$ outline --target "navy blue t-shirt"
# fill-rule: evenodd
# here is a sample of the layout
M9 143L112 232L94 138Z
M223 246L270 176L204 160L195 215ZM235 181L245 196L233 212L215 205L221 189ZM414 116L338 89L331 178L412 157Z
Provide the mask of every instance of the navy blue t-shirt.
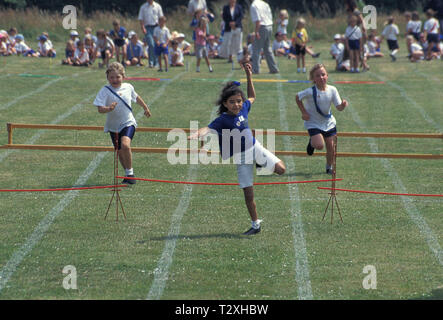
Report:
M236 151L243 152L252 147L255 143L255 139L248 124L248 114L251 108L251 102L247 100L243 103L241 111L236 115L232 115L225 112L211 122L208 126L211 129L216 131L218 135L220 151L223 159L227 159L233 156L235 150ZM227 135L225 139L229 138L229 155L226 150L223 150L223 129L228 129ZM234 147L235 143L241 147L239 151L237 146L234 151ZM227 143L227 140L224 142Z

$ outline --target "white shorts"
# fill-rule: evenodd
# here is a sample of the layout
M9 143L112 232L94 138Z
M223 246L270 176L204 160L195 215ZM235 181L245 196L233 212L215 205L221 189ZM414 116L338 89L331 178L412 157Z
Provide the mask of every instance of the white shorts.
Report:
M253 173L254 163L258 164L265 168L267 172L273 173L276 165L281 160L268 150L261 145L257 139L255 143L252 148L241 153L241 163L238 163L237 166L238 180L240 188L244 188L249 187L253 185Z

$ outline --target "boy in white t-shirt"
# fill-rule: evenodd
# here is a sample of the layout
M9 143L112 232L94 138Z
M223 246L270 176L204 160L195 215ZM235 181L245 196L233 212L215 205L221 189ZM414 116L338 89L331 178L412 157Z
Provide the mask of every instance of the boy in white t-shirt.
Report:
M322 150L326 144L326 173L331 174L336 169L332 167L334 158L334 137L337 133L336 126L336 120L331 112L331 102L340 112L349 105L347 101L341 98L336 88L327 84L328 78L328 74L323 64L316 64L310 71L310 79L314 82L314 86L297 93L296 98L296 102L301 112L305 127L308 131L310 138L307 148L307 153L310 157L313 154L315 149Z
M169 29L166 26L166 17L163 16L159 18L159 25L154 29L153 34L154 39L155 43L155 54L158 58L159 70L157 71L161 72L163 71L162 66L162 56L165 63L165 71L168 72L168 63L169 65L168 56L169 54L168 47L171 36Z
M107 78L109 85L104 86L97 95L93 103L98 109L98 113L106 113L107 117L104 129L105 132L109 132L114 146L119 152L119 158L122 165L125 170L125 177L133 178L134 174L132 166L132 159L131 144L137 124L132 112L131 102L135 102L145 109L144 115L149 118L151 113L148 107L141 97L136 93L133 86L127 83L123 83L125 76L125 70L122 64L113 61L109 66L106 72ZM131 184L135 184L135 180L129 179L124 179L121 183Z
M390 54L391 59L395 62L396 60L396 55L399 49L397 38L399 34L399 30L398 26L394 23L394 17L390 16L388 19L387 23L382 33L381 34L381 40L386 37L387 41L389 50L391 51Z

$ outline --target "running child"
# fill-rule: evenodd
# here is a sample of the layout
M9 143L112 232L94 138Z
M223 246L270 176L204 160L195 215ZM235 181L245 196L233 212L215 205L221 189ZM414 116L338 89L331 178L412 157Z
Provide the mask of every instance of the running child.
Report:
M219 106L219 117L214 120L206 127L201 128L197 131L190 135L188 139L196 139L206 135L211 132L218 136L221 155L224 160L233 157L236 164L239 184L243 190L246 204L252 223L251 228L243 234L246 235L252 235L260 232L261 228L254 199L253 184L253 161L269 170L280 175L285 172L285 164L273 154L262 146L253 136L251 130L248 125L248 115L255 100L255 91L252 80L252 67L248 62L244 66L247 82L247 90L248 98L246 98L238 82L233 81L229 82L225 85L217 102ZM227 133L230 142L229 148L224 147L223 138ZM242 146L238 149L236 145ZM239 133L237 136L235 132Z
M308 131L310 138L307 147L307 155L312 156L315 149L322 150L326 144L326 174L332 174L335 169L332 167L334 158L334 137L337 133L336 126L336 120L331 112L331 102L340 112L349 105L347 101L341 99L337 89L333 86L327 84L328 78L328 74L323 64L316 64L310 71L310 78L313 82L314 86L299 92L296 96L296 102L301 112L305 127Z
M390 16L382 33L381 34L381 39L382 41L385 37L387 40L388 47L390 51L390 56L393 62L395 62L397 58L396 59L396 55L399 49L397 38L399 34L399 30L398 26L394 23L394 17Z
M136 102L145 110L144 115L149 118L151 113L148 107L141 97L135 92L134 87L130 84L123 82L125 77L125 69L122 64L113 61L109 66L106 72L107 78L109 85L104 86L97 95L93 103L98 109L98 113L106 113L107 117L104 129L105 132L109 132L115 148L119 150L119 156L120 162L125 170L125 177L134 177L134 173L132 165L132 161L131 142L134 136L137 124L132 112L131 102ZM136 181L131 179L124 179L121 183L130 184L135 184Z

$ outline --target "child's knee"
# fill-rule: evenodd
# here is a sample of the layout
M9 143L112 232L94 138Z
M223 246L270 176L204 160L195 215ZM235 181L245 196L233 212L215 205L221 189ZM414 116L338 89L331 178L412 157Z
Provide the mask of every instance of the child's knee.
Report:
M281 175L285 173L286 169L285 165L283 161L278 162L275 166L274 171L274 172L278 174L279 175Z
M324 143L320 141L311 141L311 143L312 147L313 147L318 150L322 150L324 147Z

